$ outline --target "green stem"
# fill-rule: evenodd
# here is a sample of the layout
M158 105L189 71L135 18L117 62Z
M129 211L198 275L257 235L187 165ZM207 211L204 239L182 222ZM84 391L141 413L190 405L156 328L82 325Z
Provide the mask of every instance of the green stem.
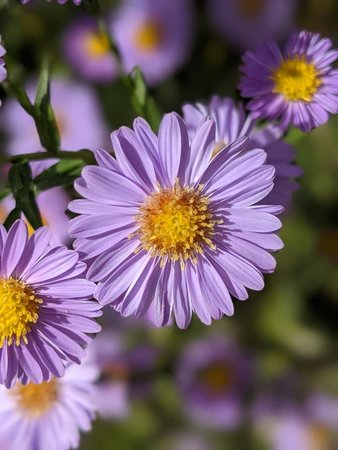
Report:
M0 164L10 163L14 163L22 160L35 161L41 160L52 159L74 160L79 159L84 161L88 163L94 163L94 156L91 150L83 149L78 151L60 151L56 156L47 152L43 152L31 153L9 156L0 156Z

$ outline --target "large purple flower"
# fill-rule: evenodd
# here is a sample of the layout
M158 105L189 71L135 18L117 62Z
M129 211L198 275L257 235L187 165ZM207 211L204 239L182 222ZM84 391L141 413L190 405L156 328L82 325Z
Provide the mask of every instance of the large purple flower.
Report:
M77 253L64 247L51 246L49 228L42 227L28 239L27 225L19 219L7 233L4 227L0 224L0 312L1 316L0 331L0 382L11 388L17 379L25 385L30 381L37 383L50 380L52 376L61 377L64 373L64 368L67 362L80 363L85 354L84 349L92 339L85 333L97 333L101 327L92 319L100 315L98 303L92 300L94 284L85 279L86 265L80 261Z
M215 428L230 429L237 427L242 420L245 396L252 377L251 370L251 361L234 343L224 337L214 336L191 343L185 348L178 366L177 375L177 381L187 415L196 422Z
M274 186L272 190L260 203L288 206L292 197L292 193L299 187L293 178L302 175L301 169L292 163L295 155L294 148L281 139L282 134L282 130L275 126L269 125L259 128L257 123L250 115L246 115L242 104L236 105L234 101L230 98L221 98L215 95L208 104L187 104L183 106L184 118L188 126L189 133L192 137L202 120L209 115L214 118L216 126L216 136L214 154L225 145L229 145L237 139L244 136L248 136L249 140L245 149L247 151L257 148L263 148L267 154L267 163L272 165L275 169L275 173Z
M282 225L275 216L282 208L275 205L256 205L273 189L274 167L265 164L266 154L262 149L256 149L245 153L241 151L246 142L246 138L236 141L212 159L215 137L215 125L212 118L207 119L197 130L190 145L186 125L180 116L172 112L162 119L158 137L153 133L147 123L139 118L134 121L134 130L124 127L112 134L112 141L117 160L104 151L97 151L96 156L99 166L84 167L81 178L75 182L75 189L86 199L73 201L69 206L70 210L81 215L71 221L70 232L76 238L75 248L91 263L87 275L90 280L99 282L95 295L102 305L110 304L124 316L149 316L158 327L167 324L172 315L181 329L187 327L194 311L205 324L210 324L213 319L220 319L223 314L232 315L234 310L230 294L242 300L248 297L247 288L260 291L264 286L262 272L273 272L276 263L270 252L282 248L281 240L273 233Z
M80 366L72 365L67 366L63 379L53 378L49 381L38 384L31 383L24 385L18 383L10 390L0 385L0 416L1 424L0 437L8 440L13 445L13 449L30 450L66 450L79 447L80 437L80 431L89 431L95 412L95 392L93 384L98 375L98 371L94 365L84 364ZM7 450L7 447L1 448Z
M131 71L135 66L139 66L142 70L148 83L154 85L173 74L185 61L191 48L193 30L193 8L190 0L143 0L125 0L119 10L115 12L111 27L112 34L121 53L124 66L126 71Z
M331 40L309 32L303 31L291 36L282 51L273 41L265 43L255 51L247 51L243 57L244 64L241 68L243 75L239 85L242 96L251 98L246 107L253 113L254 118L280 119L283 128L293 125L304 131L308 131L325 123L329 117L329 113L334 114L338 113L338 69L332 69L331 64L338 58L338 51L332 48Z
M207 4L208 10L212 23L223 38L237 48L242 49L252 48L260 44L266 39L283 39L293 26L295 11L298 1L299 0L208 0Z
M114 56L111 50L108 38L99 31L95 20L90 17L84 16L78 19L69 26L64 35L62 49L67 60L73 69L85 79L96 82L107 83L114 81L117 77L118 73L117 64Z

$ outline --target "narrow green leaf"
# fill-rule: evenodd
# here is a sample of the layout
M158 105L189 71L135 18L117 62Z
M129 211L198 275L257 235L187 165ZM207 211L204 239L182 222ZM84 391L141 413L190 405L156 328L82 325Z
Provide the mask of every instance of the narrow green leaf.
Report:
M55 155L60 151L60 136L57 124L50 100L50 79L49 64L48 60L44 60L40 74L39 81L34 104L35 114L35 121L41 144L46 150Z
M35 190L32 178L30 167L27 161L23 161L13 165L9 173L8 180L9 184L16 202L16 210L23 212L26 218L33 228L36 229L43 225L39 209L36 202L35 195Z
M38 176L34 179L34 183L38 191L42 191L58 186L67 186L72 185L75 179L79 176L84 165L83 160L63 160L43 172Z

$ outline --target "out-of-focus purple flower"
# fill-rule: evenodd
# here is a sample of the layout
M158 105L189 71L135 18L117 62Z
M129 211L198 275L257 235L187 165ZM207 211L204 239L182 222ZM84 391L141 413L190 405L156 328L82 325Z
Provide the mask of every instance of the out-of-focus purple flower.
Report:
M67 233L69 219L65 213L67 209L69 201L69 197L62 188L58 187L42 192L37 195L37 202L42 218L43 224L48 226L51 232L51 242L56 245L58 244L62 244L66 245L69 239L68 232ZM0 223L4 222L7 216L15 207L15 203L14 198L10 197L0 202ZM28 226L29 235L33 234L34 230L24 216L23 218Z
M95 92L88 86L65 79L52 79L51 86L51 101L60 133L62 149L70 151L80 150L84 148L94 150L104 145L108 134ZM12 155L43 151L38 136L33 119L29 116L15 100L11 99L5 104L1 111L0 120L1 127L8 136L9 140L6 149L8 153ZM33 174L36 175L57 161L54 160L32 163ZM30 83L27 89L29 97L33 100L37 83Z
M100 315L100 306L92 299L94 284L85 279L86 265L80 261L77 253L62 246L53 246L50 241L50 233L47 227L40 228L28 239L27 225L21 220L17 220L8 232L0 224L0 311L1 315L0 332L0 383L11 388L18 379L23 385L29 382L38 383L50 380L52 376L60 377L64 375L65 365L69 362L80 363L85 354L84 349L92 339L85 333L97 333L100 329L94 318Z
M149 392L149 385L151 382L149 375L154 367L158 354L157 350L153 347L145 345L138 345L130 350L126 350L124 340L122 334L118 334L108 331L103 331L93 342L89 350L90 358L101 370L101 380L97 385L96 401L99 413L104 418L123 419L129 414L130 404L131 397L140 397Z
M236 48L243 49L252 48L262 43L266 39L275 39L279 40L285 37L293 27L295 12L298 0L208 0L207 5L211 22L223 38Z
M57 3L62 5L66 3L67 3L68 0L57 0ZM73 3L78 6L79 5L80 5L82 0L72 0ZM21 0L22 5L23 4L26 4L32 1L30 0ZM53 0L48 0L46 1L50 2Z
M69 209L81 215L70 222L70 234L76 238L75 247L90 263L88 279L99 282L95 295L102 305L110 304L124 316L144 317L149 312L157 326L165 326L173 316L181 329L188 326L194 311L205 324L234 312L231 296L244 300L249 296L246 289L261 290L264 286L262 272L272 273L276 263L270 252L282 248L281 240L273 233L282 226L276 215L283 207L274 205L256 205L273 189L274 167L265 164L266 154L261 148L243 153L247 138L240 139L220 151L216 158L211 158L215 140L215 122L209 117L197 130L190 143L185 122L179 115L172 113L164 116L157 137L142 118L135 119L134 130L123 127L111 135L116 159L103 151L95 152L99 166L86 166L74 187L84 199L70 202Z
M256 121L252 119L251 115L246 115L242 104L237 105L231 98L221 98L215 95L208 104L196 103L198 104L186 104L183 108L184 118L188 126L189 135L192 136L205 117L209 115L214 118L216 126L216 135L214 155L225 145L229 145L237 139L246 136L249 138L245 151L249 151L258 147L264 149L267 154L267 163L272 165L275 169L275 173L274 186L272 190L259 204L269 204L282 205L286 208L291 201L292 193L297 189L298 185L292 178L299 176L303 173L300 168L292 163L295 155L295 151L293 147L282 140L282 130L275 126L271 125L267 125L263 127L259 127Z
M40 384L31 383L24 385L18 383L10 390L0 385L0 416L1 424L0 437L8 440L13 445L13 449L30 450L67 450L78 447L80 442L80 431L90 431L95 412L95 393L93 383L98 375L97 368L88 364L84 364L80 366L71 365L66 368L65 375L62 379L53 378ZM5 446L2 450L7 450Z
M121 53L125 69L128 73L136 66L140 67L144 74L147 82L154 86L171 75L182 66L187 58L192 45L193 29L193 8L191 0L159 0L155 1L149 0L128 0L123 2L120 8L114 15L111 27L112 34Z
M74 70L86 80L103 83L108 83L113 81L117 78L118 72L116 60L110 49L110 44L108 38L100 32L94 19L85 16L78 19L69 26L65 33L63 41L63 52L68 62Z
M1 44L1 35L0 38L0 83L4 81L6 79L7 75L7 71L5 67L5 63L4 58L3 58L6 53L6 52L4 48ZM0 107L1 105L1 99L0 101Z
M338 113L338 69L333 69L331 65L338 57L338 51L332 48L332 43L330 39L322 37L318 34L302 31L291 36L282 51L273 41L266 42L256 50L246 52L243 57L244 64L241 68L243 75L239 85L241 96L251 98L247 105L254 118L273 119L280 119L281 125L284 129L292 125L304 131L308 131L325 123L329 117L329 113L334 114Z
M214 336L205 339L193 342L184 349L177 370L177 383L184 402L186 414L195 421L201 424L215 428L224 429L234 429L241 423L244 408L243 401L248 386L252 377L250 359L231 341L223 337Z
M301 449L314 450L327 450L335 448L333 445L333 434L337 432L338 414L338 399L330 398L322 394L314 394L302 405L281 399L267 397L259 400L255 406L254 411L254 419L258 433L269 446L273 450L297 450ZM338 437L336 433L335 436L335 442Z

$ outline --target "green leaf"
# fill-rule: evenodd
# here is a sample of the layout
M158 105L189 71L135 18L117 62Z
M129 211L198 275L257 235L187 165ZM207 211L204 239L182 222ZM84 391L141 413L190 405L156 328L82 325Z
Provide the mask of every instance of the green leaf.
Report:
M50 80L49 63L46 59L42 66L34 104L35 114L35 121L41 144L45 148L52 154L57 155L60 149L60 135L54 113L50 101Z
M43 225L39 209L36 202L35 195L35 190L29 165L27 161L22 161L13 165L9 173L8 182L16 202L16 210L23 212L26 218L33 228L36 229Z
M129 75L125 79L126 85L128 89L131 96L131 101L136 112L147 120L155 131L158 129L161 118L160 112L153 98L150 94L146 84L142 73L139 67L135 67Z
M84 165L82 160L75 159L73 160L63 160L51 167L46 170L39 175L34 179L34 183L36 187L39 191L43 191L57 186L68 186L73 184L75 178L79 176Z
M4 223L4 225L7 231L9 230L16 220L20 218L21 212L19 209L15 208L9 213Z

